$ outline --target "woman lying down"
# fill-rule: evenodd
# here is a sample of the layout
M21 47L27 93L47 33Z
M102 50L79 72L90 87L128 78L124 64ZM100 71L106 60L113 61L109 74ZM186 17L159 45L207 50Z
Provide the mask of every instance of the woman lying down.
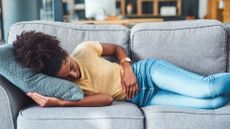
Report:
M60 41L55 37L40 32L30 31L21 33L13 43L14 49L14 54L18 62L27 67L48 75L69 80L79 85L84 92L85 97L81 100L75 101L68 101L57 98L45 96L37 93L27 93L37 104L43 107L48 106L104 106L111 105L114 99L115 100L125 101L134 103L140 107L151 105L168 105L188 107L208 109L218 108L225 105L229 101L230 91L230 73L219 73L207 76L202 76L182 69L166 61L153 58L149 59L146 59L131 63L131 61L122 47L111 43L101 43L97 41L86 41L77 46L69 56L66 51L60 47ZM103 56L115 56L119 61L119 63L111 62L101 57ZM21 50L28 51L22 54Z

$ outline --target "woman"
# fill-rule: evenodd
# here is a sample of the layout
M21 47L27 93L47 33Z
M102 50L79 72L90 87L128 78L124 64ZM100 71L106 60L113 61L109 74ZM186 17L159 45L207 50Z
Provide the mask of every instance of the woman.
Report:
M127 56L123 48L117 45L101 43L94 41L87 41L77 46L70 56L69 56L65 50L60 47L60 43L55 37L35 31L28 32L24 32L16 38L13 44L14 48L14 54L17 61L23 65L39 72L53 76L70 80L78 84L84 92L85 98L78 101L67 101L52 97L43 96L37 93L28 93L27 95L42 107L47 106L104 106L112 104L113 100L119 100L131 102L136 104L140 107L151 105L170 105L200 108L211 109L220 107L224 105L229 101L230 85L230 74L226 73L222 73L211 75L206 77L189 72L162 60L154 59L148 59L139 61L131 65L130 60ZM100 56L114 56L119 60L119 64L110 62Z

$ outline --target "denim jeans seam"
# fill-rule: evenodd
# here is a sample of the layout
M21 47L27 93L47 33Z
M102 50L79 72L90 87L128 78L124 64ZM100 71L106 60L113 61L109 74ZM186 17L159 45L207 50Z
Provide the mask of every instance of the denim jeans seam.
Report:
M143 89L138 89L141 90L154 90L156 88L141 88Z

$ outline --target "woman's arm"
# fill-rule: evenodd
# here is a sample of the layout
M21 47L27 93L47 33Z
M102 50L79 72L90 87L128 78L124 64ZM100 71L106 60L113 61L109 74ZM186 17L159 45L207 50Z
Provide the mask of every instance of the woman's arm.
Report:
M80 106L91 107L106 106L111 105L113 101L113 98L111 96L104 94L97 94L86 96L81 100L75 101L68 101L60 99L54 97L50 97L44 96L34 92L35 93L30 92L26 94L35 101L38 105L42 107L53 106L63 106L61 107L70 106Z
M120 61L127 56L127 55L123 47L119 46L119 45L107 43L101 43L102 49L102 56L114 56Z
M122 65L124 70L124 74L122 78L122 85L124 88L128 98L129 99L133 97L137 94L138 89L138 85L136 77L133 71L130 63L126 61L124 61L120 64ZM114 56L120 61L127 57L127 55L123 47L113 44L101 43L102 47L102 56Z

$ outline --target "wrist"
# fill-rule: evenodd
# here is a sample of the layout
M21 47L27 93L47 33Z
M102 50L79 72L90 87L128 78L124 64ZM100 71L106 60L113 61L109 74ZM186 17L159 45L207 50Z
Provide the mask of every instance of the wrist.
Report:
M128 62L124 62L120 65L122 65L124 72L124 73L128 73L133 70L132 69L132 68L130 63Z
M131 61L132 60L128 57L124 57L124 58L120 60L120 64L124 64L122 63L126 62L130 63Z
M126 62L124 62L121 64L123 67L127 67L131 66L130 62L124 61Z
M64 101L61 101L60 100L59 105L63 107L68 106L73 106L74 105L74 101L70 101L62 100Z
M61 106L65 106L65 101L62 101L58 102L58 105Z

